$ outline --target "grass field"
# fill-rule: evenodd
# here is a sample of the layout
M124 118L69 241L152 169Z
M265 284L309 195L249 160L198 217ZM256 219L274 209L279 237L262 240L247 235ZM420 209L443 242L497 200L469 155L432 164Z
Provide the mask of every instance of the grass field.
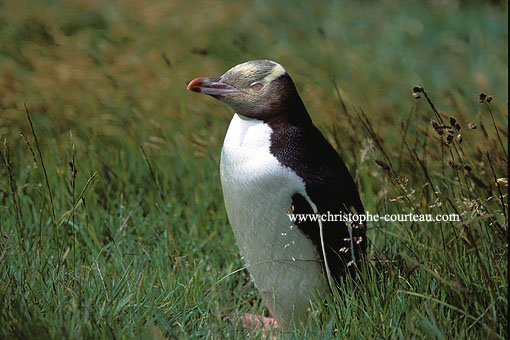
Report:
M336 297L329 297L326 304L315 302L308 324L280 335L282 339L504 339L506 335L507 298L508 160L507 2L463 1L328 1L308 2L128 0L124 1L4 0L0 2L0 318L0 339L149 339L241 339L248 335L226 317L231 312L267 313L243 266L224 209L218 170L220 148L232 111L221 103L186 91L187 81L199 76L218 76L235 64L260 57L279 61L293 77L312 118L342 156L357 183L365 209L373 213L460 214L461 223L368 223L369 253L361 287L347 280ZM479 103L479 92L492 96Z

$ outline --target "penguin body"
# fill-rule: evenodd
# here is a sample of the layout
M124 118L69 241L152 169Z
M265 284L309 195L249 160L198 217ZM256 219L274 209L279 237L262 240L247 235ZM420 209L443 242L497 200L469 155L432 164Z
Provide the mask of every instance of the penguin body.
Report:
M324 294L325 273L333 290L331 278L338 279L348 270L352 272L366 249L365 228L360 225L347 225L341 221L305 221L292 224L287 213L301 214L350 213L363 214L364 210L355 184L340 157L314 125L290 77L282 66L269 60L257 60L237 65L219 78L197 78L188 85L189 90L210 95L230 105L236 111L228 129L221 154L220 171L226 209L237 243L254 283L275 319L283 326L306 320L311 298Z
M246 118L235 114L226 135L221 155L220 172L226 209L238 246L255 285L269 309L279 323L288 323L294 317L294 321L305 319L310 300L315 292L321 293L323 285L321 281L322 271L319 254L312 241L291 223L287 214L292 207L292 196L296 193L307 196L304 182L293 170L281 164L270 152L270 137L273 130L262 121Z

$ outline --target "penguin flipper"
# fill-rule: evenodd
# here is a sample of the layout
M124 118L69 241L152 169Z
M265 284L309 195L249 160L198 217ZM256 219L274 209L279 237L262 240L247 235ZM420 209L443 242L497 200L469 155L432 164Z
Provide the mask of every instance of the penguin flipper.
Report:
M359 248L365 247L364 232L361 241L356 243L359 238L360 230L349 231L348 225L344 222L340 220L340 213L337 217L337 221L334 220L334 214L330 220L324 219L321 221L323 232L323 239L321 240L319 220L323 214L327 214L327 212L322 211L317 206L317 213L302 194L296 193L292 196L292 213L295 218L295 223L299 230L308 237L317 248L324 270L327 272L325 265L324 254L325 253L329 270L333 278L338 279L345 275L347 269L353 268L351 273L354 273L354 263L359 260L355 257L364 250ZM308 218L300 218L308 215ZM321 245L324 245L324 252Z

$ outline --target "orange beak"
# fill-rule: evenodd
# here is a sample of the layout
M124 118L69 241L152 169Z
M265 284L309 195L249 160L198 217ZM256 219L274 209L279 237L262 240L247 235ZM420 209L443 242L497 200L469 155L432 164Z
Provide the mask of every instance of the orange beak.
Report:
M195 79L194 79L188 84L187 89L194 92L215 96L219 95L223 95L229 93L240 93L243 92L233 86L222 82L220 78L214 78L200 77Z

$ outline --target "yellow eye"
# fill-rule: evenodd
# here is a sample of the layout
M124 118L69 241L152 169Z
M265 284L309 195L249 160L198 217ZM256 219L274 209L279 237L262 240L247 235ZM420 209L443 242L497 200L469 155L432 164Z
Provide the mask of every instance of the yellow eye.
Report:
M255 82L250 85L250 88L256 91L260 91L264 86L262 83L258 82Z

